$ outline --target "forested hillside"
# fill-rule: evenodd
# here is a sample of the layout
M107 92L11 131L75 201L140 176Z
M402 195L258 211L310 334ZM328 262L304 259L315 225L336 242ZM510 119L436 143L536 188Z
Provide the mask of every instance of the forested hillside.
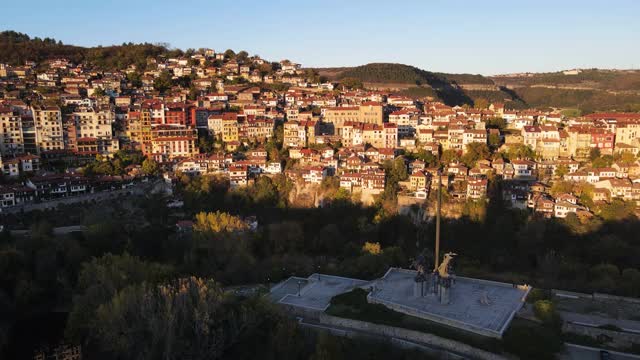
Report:
M146 43L140 44L129 43L120 45L87 48L64 44L60 41L50 38L41 39L37 37L31 39L28 35L12 31L2 31L0 35L0 63L6 63L12 65L23 65L25 61L33 61L40 62L48 59L65 58L75 63L86 62L100 69L122 69L132 64L136 65L140 68L145 68L147 57L154 57L164 54L169 56L182 54L181 50L168 50L166 46Z
M509 108L524 108L531 107L546 108L550 107L579 109L584 113L615 110L626 111L640 111L640 71L586 70L577 75L566 75L561 72L551 73L488 77L481 75L436 73L403 64L375 63L351 68L332 68L318 69L319 73L335 81L346 82L350 84L359 83L363 86L381 89L389 88L400 94L416 98L431 97L441 100L450 105L477 104L486 104L492 102L506 102Z

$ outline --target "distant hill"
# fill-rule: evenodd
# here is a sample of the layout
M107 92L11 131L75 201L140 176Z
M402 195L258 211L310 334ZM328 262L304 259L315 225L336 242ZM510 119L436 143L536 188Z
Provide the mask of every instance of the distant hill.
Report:
M82 47L64 44L51 38L31 38L25 34L12 31L2 31L0 35L0 63L6 63L12 65L21 65L28 61L40 62L48 59L65 58L75 63L86 62L100 69L122 69L132 64L136 64L140 68L145 68L147 57L154 57L164 54L168 55L182 53L180 50L168 50L165 46L146 43L137 45L132 43L102 47Z
M367 83L390 83L419 85L428 84L432 86L441 86L445 85L446 81L435 74L412 66L402 64L382 63L374 63L351 68L346 68L336 76L338 79L351 78L355 78Z
M319 74L335 81L347 79L358 79L368 88L389 89L395 92L416 98L423 97L432 97L437 98L451 105L460 104L472 104L478 102L506 102L507 107L514 108L539 107L576 108L585 113L601 110L613 110L640 111L640 71L593 70L582 70L578 75L566 75L562 72L533 74L524 74L487 77L482 75L437 73L424 70L408 65L384 63L375 63L355 67L335 68L318 68Z
M336 81L348 79L356 79L362 82L368 88L386 88L393 89L401 94L413 97L432 97L437 98L450 105L473 104L474 100L470 95L479 90L486 93L485 95L493 101L509 101L514 99L509 93L504 93L497 88L492 80L481 75L467 74L455 74L437 73L424 70L409 65L389 63L373 63L349 68L324 68L316 69L320 75Z
M4 31L0 33L0 62L15 65L23 65L25 61L40 61L48 59L64 57L73 61L81 61L84 57L84 48L64 44L51 38L46 38L42 39L38 38L31 39L28 35L12 31Z
M579 90L598 90L621 91L640 91L640 71L636 70L614 70L592 69L582 69L577 74L571 73L557 72L495 76L491 78L495 83L513 88L526 86L541 87L555 87Z

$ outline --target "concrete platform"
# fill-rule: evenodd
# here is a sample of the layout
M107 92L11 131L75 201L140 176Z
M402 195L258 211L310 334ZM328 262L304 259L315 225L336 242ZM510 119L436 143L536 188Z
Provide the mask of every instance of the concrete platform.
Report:
M457 277L450 293L450 304L446 305L440 304L435 295L428 295L421 297L414 295L414 279L417 272L409 270L392 268L383 277L374 283L373 290L368 296L368 302L382 304L396 311L487 336L500 338L510 323L514 315L522 306L529 291L529 287L515 287L511 284L461 277ZM489 301L488 305L481 303L481 299L486 295Z
M271 289L269 297L273 302L318 311L325 311L329 306L331 298L342 293L348 292L357 287L366 287L371 282L361 280L321 274L314 274L306 278L292 277L278 284Z

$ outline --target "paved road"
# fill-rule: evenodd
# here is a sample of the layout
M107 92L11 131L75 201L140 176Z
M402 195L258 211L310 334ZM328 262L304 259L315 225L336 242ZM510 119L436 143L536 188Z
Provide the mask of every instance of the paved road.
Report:
M571 344L565 344L566 350L559 358L569 360L600 360L601 358L600 353L601 349ZM611 360L640 360L640 355L629 354L607 350L609 354Z
M588 326L596 327L604 325L614 325L628 332L640 333L640 321L636 321L623 319L619 319L589 314L584 314L562 311L559 313L565 321L569 321L578 324Z

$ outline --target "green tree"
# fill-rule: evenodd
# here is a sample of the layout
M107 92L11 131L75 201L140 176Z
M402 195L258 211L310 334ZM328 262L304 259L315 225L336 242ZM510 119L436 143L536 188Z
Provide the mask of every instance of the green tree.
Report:
M549 191L553 196L556 196L560 194L567 193L572 193L573 189L573 183L568 181L560 180L556 181L554 181L552 186Z
M569 169L567 165L561 164L556 167L555 174L553 174L557 177L562 179L566 175L569 173Z
M327 334L326 332L322 332L319 336L316 345L315 351L311 358L313 360L340 360L345 358L344 351L340 339L331 335Z
M510 160L521 159L533 159L535 156L535 152L530 146L522 144L515 144L517 145L510 146L507 152L507 155Z
M496 151L500 146L502 142L501 141L500 135L499 135L495 133L490 133L488 138L488 142L489 146L492 151Z
M230 49L227 49L224 53L225 60L226 59L231 59L235 58L236 55L234 51Z
M362 89L364 86L362 81L356 78L344 78L340 80L340 84L345 87L349 89Z
M96 309L101 305L109 302L116 293L128 286L144 282L153 282L165 279L173 272L173 267L141 261L139 258L128 255L114 255L108 254L102 257L96 258L83 264L76 287L76 293L73 298L73 302L64 334L70 339L77 342L91 341L97 327Z
M456 151L452 149L448 149L443 151L440 157L440 162L445 165L447 165L451 163L452 162L460 160L460 154Z
M624 291L626 295L636 297L640 296L640 270L632 268L628 268L622 271L622 284Z
M486 120L486 126L487 128L500 129L501 131L505 129L507 125L505 119L500 117L493 117L495 118L490 118Z
M477 161L484 159L489 159L490 151L488 147L485 143L474 142L467 144L465 153L462 157L462 161L470 168L475 166Z
M235 343L242 333L258 323L260 306L244 303L229 297L214 280L192 277L180 279L160 286L145 284L129 287L120 292L110 301L97 309L97 340L102 350L118 358L157 359L218 359L231 344Z
M268 232L268 236L273 249L276 254L281 254L300 251L304 242L304 231L302 226L300 223L291 221L284 221L286 222L269 224L267 228Z
M157 175L159 172L159 167L156 161L150 158L146 158L142 163L142 169L143 173L144 173L151 176Z
M635 216L635 208L632 202L626 202L620 199L613 199L611 203L601 206L599 215L606 221L619 221L625 219L631 218Z
M165 70L160 73L158 77L154 79L154 81L153 85L154 89L160 92L160 93L164 93L165 92L171 88L173 83L171 74L167 71Z

